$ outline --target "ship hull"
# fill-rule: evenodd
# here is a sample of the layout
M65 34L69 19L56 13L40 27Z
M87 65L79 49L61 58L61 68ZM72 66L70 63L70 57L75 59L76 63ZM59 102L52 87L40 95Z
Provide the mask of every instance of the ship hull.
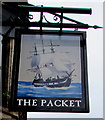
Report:
M63 79L54 79L51 81L47 81L49 80L44 81L41 79L36 81L35 78L32 84L36 87L43 87L56 88L65 87L69 87L71 83L71 79L67 77Z

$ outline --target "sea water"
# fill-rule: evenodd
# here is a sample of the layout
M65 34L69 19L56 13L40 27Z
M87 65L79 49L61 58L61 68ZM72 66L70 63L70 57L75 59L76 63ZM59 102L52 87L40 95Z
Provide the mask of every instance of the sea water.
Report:
M18 81L18 87L17 96L20 97L48 97L52 98L50 97L57 98L82 98L82 92L81 83L71 83L69 87L54 88L42 87L35 87L33 86L31 81Z

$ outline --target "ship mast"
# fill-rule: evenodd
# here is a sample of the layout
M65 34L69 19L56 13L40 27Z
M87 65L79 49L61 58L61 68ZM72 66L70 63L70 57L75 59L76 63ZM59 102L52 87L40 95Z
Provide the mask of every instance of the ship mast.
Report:
M55 53L55 52L52 41L50 41L51 47L51 53Z
M35 47L34 48L35 50L34 53L35 51L34 55L38 55L37 50L36 44L34 42Z
M42 48L43 54L45 54L44 43L43 42L43 38L42 41Z

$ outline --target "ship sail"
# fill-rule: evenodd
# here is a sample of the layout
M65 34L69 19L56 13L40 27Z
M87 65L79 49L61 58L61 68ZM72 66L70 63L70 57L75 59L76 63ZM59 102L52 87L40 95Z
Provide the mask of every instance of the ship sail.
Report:
M31 63L32 71L36 73L36 75L40 75L39 74L44 78L44 80L51 76L52 72L52 71L47 67L51 65L52 61L52 59L53 55L51 54L39 54L34 56L33 55Z
M46 67L45 67L41 69L42 76L44 81L51 76L52 72Z
M53 59L53 55L55 54L48 53L46 54L40 54L40 63L39 63L41 66L46 64L46 65L51 63Z
M56 53L53 59L54 66L56 66L56 69L59 71L69 71L69 70L66 66L67 63L70 64L70 61L68 57L67 59L67 55L64 53Z
M69 68L70 64L70 61L66 54L64 53L60 54L62 53L49 53L47 54L40 54L33 56L31 63L31 65L33 72L34 72L38 74L42 74L43 78L46 79L51 76L55 77L55 76L59 75L60 76L62 75L63 77L66 73L66 71L70 71L70 66Z
M32 58L31 63L31 67L34 67L39 66L40 62L40 56L38 55L34 55Z

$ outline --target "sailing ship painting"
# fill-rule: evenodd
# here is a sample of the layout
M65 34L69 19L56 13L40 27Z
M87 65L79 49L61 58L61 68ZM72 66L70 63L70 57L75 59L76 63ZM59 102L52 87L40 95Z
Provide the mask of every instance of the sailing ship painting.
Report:
M62 36L59 41L59 36L43 35L43 37L39 35L23 36L22 42L20 62L20 68L18 86L18 96L33 97L69 97L73 98L73 97L77 98L81 98L82 96L81 82L79 61L80 57L80 55L79 40L75 40L74 44L72 39L78 39L80 38L75 38L75 36L71 37L71 39L69 35L69 41L64 39L68 39L68 37ZM33 40L28 40L31 38Z
M55 49L54 51L54 46L60 46L58 45L53 45L52 41L50 41L51 45L49 45L51 50L48 54L46 51L45 51L43 42L42 41L43 50L42 48L43 53L38 53L37 48L35 43L35 47L34 56L32 57L31 66L33 68L29 70L32 70L30 71L35 73L35 75L34 79L32 83L35 87L44 87L44 86L52 88L67 87L69 87L71 83L71 78L72 74L75 69L74 68L71 72L70 70L72 69L69 68L69 64L66 58L67 58L65 53L62 53L60 57L60 53L56 53Z

